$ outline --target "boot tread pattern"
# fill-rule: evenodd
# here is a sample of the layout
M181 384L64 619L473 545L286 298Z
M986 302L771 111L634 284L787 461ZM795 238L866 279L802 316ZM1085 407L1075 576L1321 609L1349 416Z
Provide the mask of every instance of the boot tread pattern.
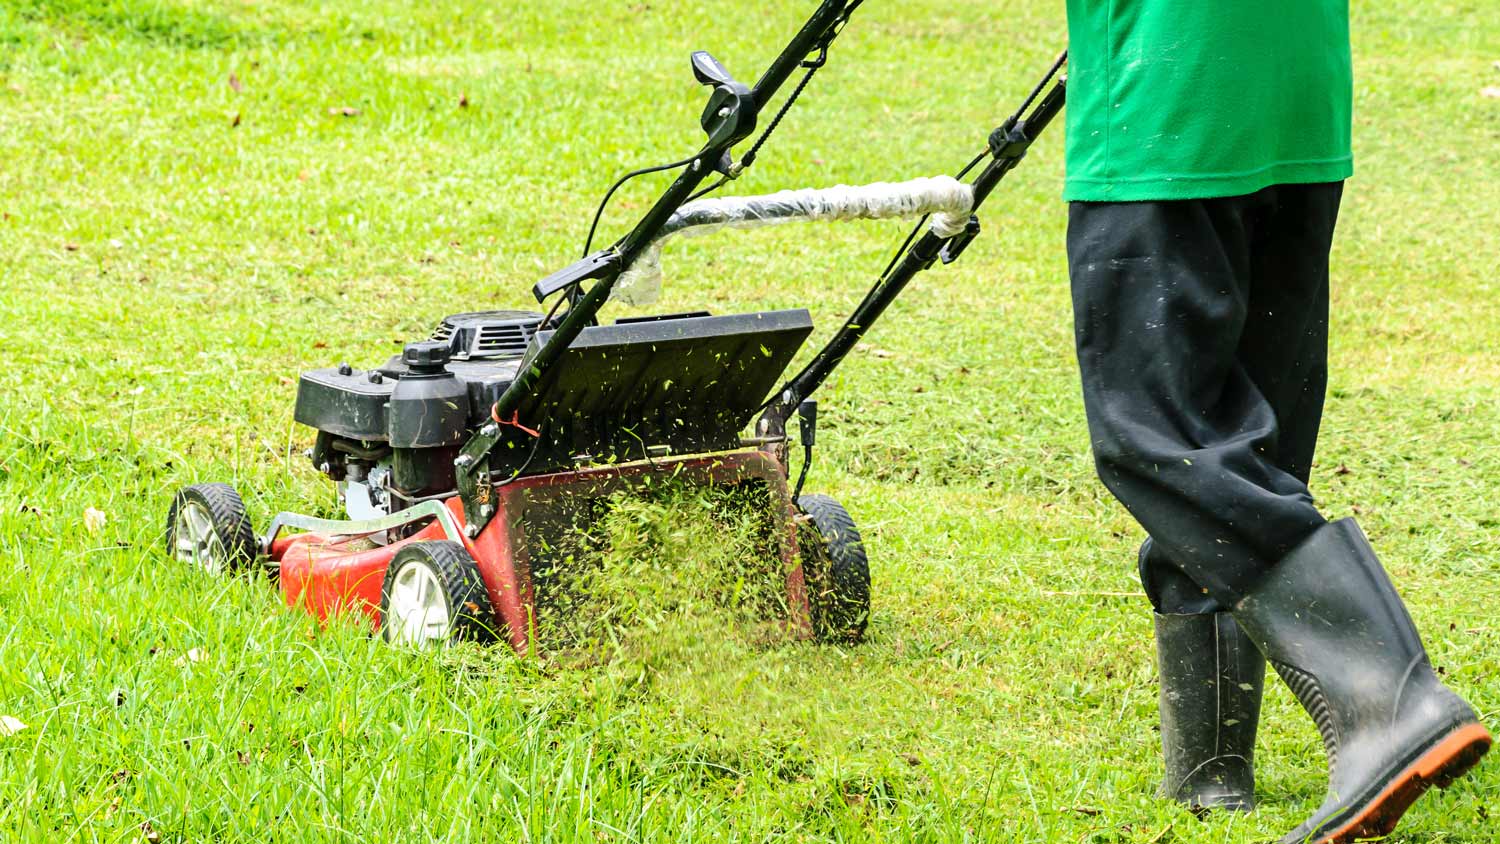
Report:
M1330 772L1337 768L1340 741L1336 722L1329 701L1315 677L1288 664L1273 662L1274 667L1315 722L1324 743Z

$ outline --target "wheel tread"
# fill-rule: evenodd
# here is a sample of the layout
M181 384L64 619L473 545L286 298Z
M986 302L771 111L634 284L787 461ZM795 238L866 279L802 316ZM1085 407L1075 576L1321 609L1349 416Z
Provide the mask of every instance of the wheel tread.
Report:
M862 640L868 623L871 593L868 560L862 537L849 513L837 500L825 494L805 494L797 500L798 507L810 519L823 546L822 551L828 558L827 582L823 584L807 583L815 635L822 642L855 644Z
M453 609L453 638L486 641L493 638L495 617L489 595L475 561L463 545L450 540L413 542L399 550L387 568L381 590L381 630L389 642L390 637L385 625L391 587L399 570L411 559L419 556L433 567Z
M225 571L239 571L253 562L258 553L255 535L243 500L233 486L221 482L198 483L184 488L177 493L169 510L166 536L169 554L173 552L176 523L179 510L188 500L195 500L205 507L226 554Z

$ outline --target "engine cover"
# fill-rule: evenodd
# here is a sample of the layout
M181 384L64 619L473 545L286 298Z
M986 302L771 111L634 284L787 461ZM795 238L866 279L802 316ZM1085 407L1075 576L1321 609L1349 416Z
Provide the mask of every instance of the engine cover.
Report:
M476 360L518 357L524 354L530 341L540 326L545 315L534 311L498 310L456 314L444 318L435 330L431 340L450 343L453 360Z
M391 430L389 407L396 383L408 369L397 355L380 367L368 370L356 370L347 365L304 372L300 379L294 415L298 423L344 438L373 442L389 442ZM518 369L519 359L450 361L446 367L468 391L468 428L476 427L487 415L488 410L513 379Z

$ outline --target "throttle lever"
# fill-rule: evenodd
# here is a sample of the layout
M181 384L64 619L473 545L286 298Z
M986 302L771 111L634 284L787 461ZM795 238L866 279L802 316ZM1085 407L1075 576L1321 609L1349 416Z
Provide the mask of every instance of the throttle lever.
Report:
M708 52L700 50L692 53L691 61L695 77L700 84L717 86L730 84L735 81L724 65Z
M748 86L735 80L726 68L708 52L700 50L691 53L691 64L698 83L714 88L699 122L708 136L709 146L723 153L750 134L755 128L758 112L754 96ZM720 161L715 168L727 175L730 166Z

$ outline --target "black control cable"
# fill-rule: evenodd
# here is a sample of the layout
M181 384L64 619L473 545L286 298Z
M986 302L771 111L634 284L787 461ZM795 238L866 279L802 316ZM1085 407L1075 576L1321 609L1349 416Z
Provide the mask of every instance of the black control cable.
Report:
M634 170L623 175L608 189L596 211L584 245L583 257L587 257L591 252L592 243L596 233L602 215L614 193L627 182L637 177L663 171L675 169L686 166L696 160L697 154L683 160L666 164Z
M843 13L839 22L829 32L819 48L818 56L803 63L806 72L768 125L746 154L736 163L730 165L730 172L688 197L683 204L699 199L716 191L732 180L736 179L755 162L760 151L804 92L815 74L827 64L829 49L855 10L862 4L863 0L854 0ZM639 176L685 166L695 160L694 156L682 161L633 171L622 176L608 191L595 214L583 252L584 258L590 254L592 244L601 216L613 194L626 182Z

